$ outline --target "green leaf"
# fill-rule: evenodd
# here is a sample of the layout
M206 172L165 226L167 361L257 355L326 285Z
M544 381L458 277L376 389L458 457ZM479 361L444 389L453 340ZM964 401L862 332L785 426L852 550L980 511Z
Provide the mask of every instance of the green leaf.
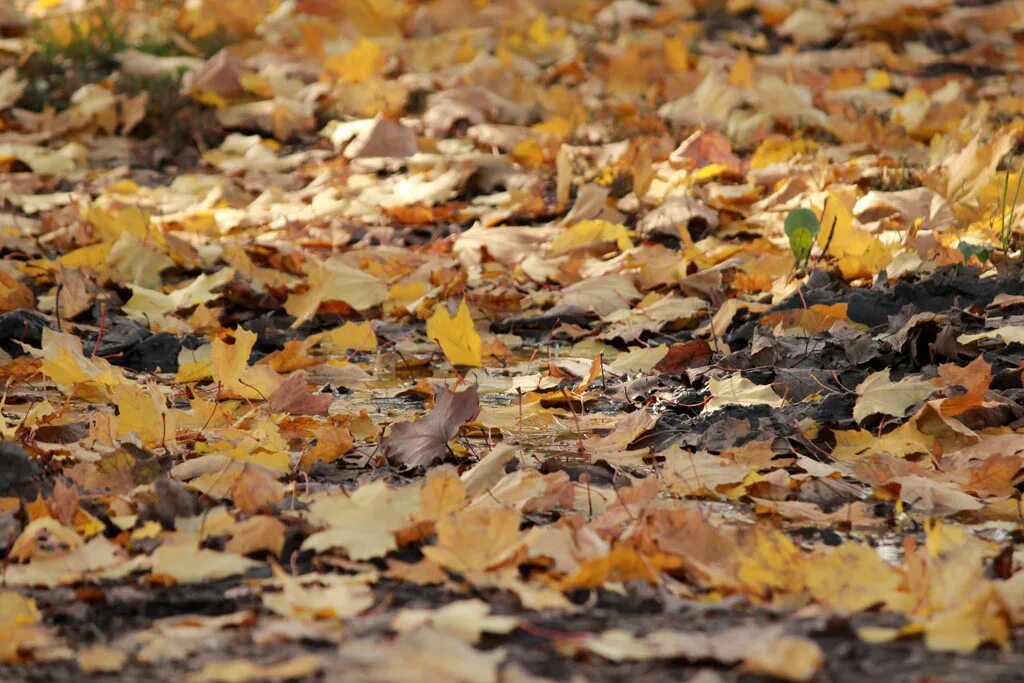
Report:
M820 229L819 219L811 210L804 208L799 208L790 212L785 219L784 229L798 265L809 257L816 236Z
M990 250L986 247L978 245L974 245L964 241L959 241L958 248L964 258L965 264L972 256L976 256L981 263L985 263L990 258Z

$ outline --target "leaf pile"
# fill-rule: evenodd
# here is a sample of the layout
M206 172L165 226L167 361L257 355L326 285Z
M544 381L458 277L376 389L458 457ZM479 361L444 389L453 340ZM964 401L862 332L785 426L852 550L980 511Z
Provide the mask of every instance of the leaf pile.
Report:
M2 558L0 671L4 678L132 672L178 680L524 681L640 677L863 679L925 647L933 653L907 677L987 662L986 676L1010 675L1024 614L1020 492L1024 476L1024 288L1020 275L1018 188L1024 11L1018 2L538 2L343 0L74 3L0 1L0 526Z

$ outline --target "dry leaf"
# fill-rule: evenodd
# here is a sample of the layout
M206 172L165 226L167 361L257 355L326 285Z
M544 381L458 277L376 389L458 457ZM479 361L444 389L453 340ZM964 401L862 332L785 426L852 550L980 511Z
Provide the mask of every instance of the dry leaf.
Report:
M475 417L479 411L479 400L476 386L472 386L458 393L441 387L435 391L435 407L429 414L414 422L404 422L393 425L386 443L388 457L396 462L408 465L428 465L445 457L448 442L456 436L463 424Z
M427 322L427 336L438 343L445 355L452 364L457 366L482 367L480 335L476 332L466 301L462 300L454 317L450 316L445 306L439 304Z

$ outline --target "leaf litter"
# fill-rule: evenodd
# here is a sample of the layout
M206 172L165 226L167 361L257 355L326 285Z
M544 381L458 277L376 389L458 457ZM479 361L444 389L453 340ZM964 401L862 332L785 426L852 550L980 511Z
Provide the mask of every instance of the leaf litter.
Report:
M363 680L537 681L542 680L909 680L950 675L997 681L1017 672L1024 597L1019 551L1023 460L1020 101L1019 3L586 2L582 3L340 2L0 2L0 380L0 533L3 537L0 672L7 681L114 675L188 681Z

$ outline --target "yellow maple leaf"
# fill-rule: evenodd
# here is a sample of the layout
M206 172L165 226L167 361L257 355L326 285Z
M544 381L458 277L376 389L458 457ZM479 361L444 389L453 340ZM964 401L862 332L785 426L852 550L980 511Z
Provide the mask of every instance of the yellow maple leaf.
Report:
M749 163L750 167L754 169L762 168L771 164L786 162L817 149L817 144L813 141L798 137L792 138L778 135L774 135L766 138L755 151Z
M44 329L42 337L43 362L40 370L63 392L67 392L74 387L75 395L88 401L98 402L107 400L111 388L125 381L122 371L100 357L86 358L83 353L81 340L73 335Z
M730 73L729 80L730 84L737 87L750 88L754 87L753 73L754 69L754 64L746 50L743 50L734 65Z
M407 312L406 308L421 299L427 291L427 285L422 282L411 282L409 283L399 283L391 286L389 291L388 298L384 306L385 311L392 314L400 315Z
M165 400L156 384L151 382L145 387L125 382L112 388L112 396L118 408L117 423L117 434L121 436L131 433L138 434L144 447L150 448L163 444L174 443L177 426L177 411L168 410Z
M1010 629L1003 608L991 583L981 582L978 587L968 593L968 597L953 607L935 615L922 624L925 643L928 649L935 651L962 652L967 653L975 651L984 643L992 642L1004 650L1009 650L1011 642Z
M690 55L683 38L678 36L673 38L664 38L663 47L666 65L672 71L678 73L689 71L690 67Z
M223 286L234 278L235 272L232 268L225 268L209 276L201 274L188 285L167 294L133 284L127 284L133 295L123 307L126 312L134 312L150 314L164 314L211 301L220 295L210 291Z
M33 599L22 595L12 590L0 590L0 624L4 629L38 623L41 619L41 615Z
M322 302L331 300L342 301L357 310L366 310L380 304L388 298L388 290L380 280L365 271L350 266L339 259L329 259L323 263L315 262L310 264L308 280L309 289L301 294L291 293L285 304L285 310L296 319L292 326L296 327L314 315Z
M446 357L454 365L459 366L482 367L481 338L474 328L472 318L466 302L462 300L455 316L450 316L444 304L439 304L427 322L426 330L428 338L438 343Z
M248 366L248 359L258 336L239 327L232 333L233 337L232 343L225 339L215 339L212 344L210 360L213 378L220 383L227 393L244 398L253 399L266 399L281 383L281 377L267 365Z
M929 381L916 377L907 377L897 382L889 380L890 368L872 373L856 387L857 400L853 412L855 421L859 423L871 415L880 414L898 417L904 416L910 407L934 393L939 388Z
M360 38L353 47L344 53L330 56L324 62L325 69L334 74L342 81L349 83L358 83L366 80L379 71L384 61L384 56L380 47L374 42L365 38Z
M746 533L743 539L743 549L740 553L737 576L744 585L756 594L764 596L773 592L796 592L805 588L805 579L806 565L802 551L782 532L770 526L757 526Z
M879 604L907 604L909 597L897 591L904 579L899 572L885 563L873 548L855 543L847 543L806 564L806 580L809 591L820 602L850 612L858 612Z
M93 206L86 215L95 230L99 242L115 242L123 233L127 233L143 242L154 242L159 245L165 245L165 239L163 233L152 224L148 213L136 207L131 206L120 209L106 210Z
M785 400L778 396L770 385L757 385L738 374L720 380L710 379L708 385L711 397L705 406L705 412L711 412L727 405L752 405L765 404L775 407L781 406Z
M633 247L630 237L634 234L626 226L601 220L594 219L579 222L570 227L551 242L550 249L553 254L560 254L573 248L601 241L614 241L620 250L626 250Z
M0 271L0 311L4 312L14 310L18 308L35 308L35 298L31 290L14 277L5 272Z
M378 342L370 323L366 321L359 323L349 321L340 327L324 333L323 338L331 347L340 352L345 352L350 350L361 351L373 351L377 349Z
M520 538L519 526L521 517L519 511L513 508L474 508L455 513L438 521L436 525L437 540L435 545L423 548L423 554L435 562L460 573L483 572L502 562L508 552Z
M829 191L827 204L821 218L821 228L817 237L818 244L823 247L828 243L828 254L836 258L840 270L844 278L850 279L873 276L886 267L892 259L891 250L871 234L854 226L852 214L844 202L834 193Z
M56 259L57 263L69 269L88 268L97 271L104 269L112 248L112 243L101 242L95 244L75 249L64 254Z

